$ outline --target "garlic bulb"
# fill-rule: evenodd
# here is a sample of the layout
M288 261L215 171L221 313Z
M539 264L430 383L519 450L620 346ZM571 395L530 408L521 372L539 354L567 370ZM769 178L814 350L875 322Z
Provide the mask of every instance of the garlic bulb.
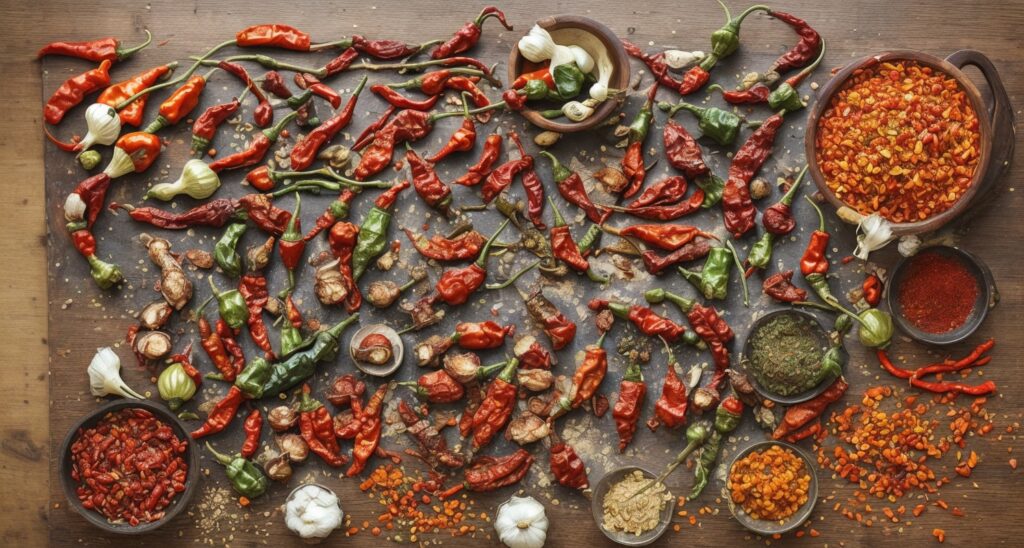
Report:
M85 113L87 132L84 138L78 144L76 148L80 151L85 151L95 144L104 146L113 144L118 138L121 128L121 121L119 115L111 106L101 103L96 103L89 106Z
M700 51L665 50L664 55L664 61L671 69L682 69L696 64L702 60L705 56L704 52Z
M144 399L144 397L128 387L120 377L120 359L110 347L98 348L87 370L90 380L90 391L93 396L100 397L112 394L131 399Z
M523 497L513 496L500 506L494 523L495 529L501 541L510 548L541 548L545 542L549 521L546 516L544 506L531 496Z
M87 205L77 192L73 192L67 196L63 209L65 218L68 222L84 221Z
M578 101L571 101L562 106L562 110L563 114L572 121L577 122L584 120L589 117L594 113L595 108L599 102L592 98L582 102Z
M196 199L204 199L213 195L220 186L220 181L218 175L206 163L199 159L192 159L185 163L181 177L172 183L163 183L155 185L145 194L144 199L151 197L167 201L182 193Z
M324 487L309 484L301 487L292 492L285 505L285 523L289 529L304 539L320 539L325 538L335 529L341 526L344 515L337 495L332 491Z
M867 260L869 253L882 248L894 239L892 232L891 224L883 218L876 212L861 219L858 225L857 232L857 246L853 255L862 260Z
M539 63L552 58L555 48L555 44L549 33L540 26L535 24L531 29L528 34L520 39L518 43L518 47L523 57L532 62Z
M898 245L898 251L902 257L909 257L917 254L922 244L921 238L916 235L908 235L900 238Z
M549 66L549 69L553 75L555 70L559 66L564 65L573 64L577 61L572 49L566 46L555 44L553 50ZM586 75L586 70L582 72Z
M574 61L583 73L586 74L590 73L595 68L595 62L592 56L583 48L577 45L571 45L567 47L574 57Z

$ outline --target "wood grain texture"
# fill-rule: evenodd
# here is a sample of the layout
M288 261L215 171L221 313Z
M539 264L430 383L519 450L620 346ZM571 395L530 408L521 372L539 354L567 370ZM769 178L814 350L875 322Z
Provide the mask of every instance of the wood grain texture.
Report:
M0 163L8 172L3 185L2 252L4 273L0 298L7 316L0 359L7 371L2 377L7 413L0 414L0 486L0 539L6 545L101 543L131 545L130 541L99 536L64 505L46 450L62 438L67 424L96 405L86 392L85 367L94 347L114 343L132 321L125 312L132 307L115 294L95 300L78 257L68 254L59 212L50 208L50 271L46 276L43 154L39 110L40 87L48 93L79 64L46 64L62 71L40 77L38 64L30 60L37 46L50 40L137 35L146 27L167 43L118 70L121 77L135 69L194 53L248 24L277 20L307 29L316 39L358 33L418 41L448 34L477 11L475 7L441 10L411 3L384 2L346 7L333 3L311 4L271 1L254 10L247 2L163 3L131 9L77 2L40 2L4 7L11 25L1 50L8 61L0 66L9 106L0 116ZM1024 23L1024 5L993 2L968 8L937 2L822 3L799 0L777 6L809 20L829 40L828 68L854 57L895 46L916 49L943 56L961 48L978 48L994 60L1015 103L1024 99L1024 57L1019 48L1019 26ZM903 532L887 526L861 527L831 511L831 500L819 505L813 526L823 533L813 543L855 545L928 544L932 527L944 528L951 541L989 545L1019 537L1024 531L1020 516L1021 472L1009 470L1007 448L1019 453L1022 444L1008 436L1000 443L991 438L975 442L985 459L970 482L956 482L942 490L942 498L967 510L967 517L955 518L944 512L930 512ZM1019 193L1004 189L993 211L978 218L960 242L989 262L1003 298L973 342L992 335L1000 341L987 377L998 381L1001 391L990 405L1002 427L1019 421L1024 399L1024 380L1012 370L1024 346L1019 337L1024 316L1018 242L1024 231L1018 217L1024 209ZM706 36L722 23L718 6L710 1L685 6L661 1L642 4L606 4L584 7L572 2L522 2L506 10L517 31L509 34L488 23L480 56L500 62L509 43L538 16L551 13L581 13L598 19L639 44L707 49ZM607 544L589 517L589 503L577 496L559 490L549 546L579 546ZM238 525L211 537L216 545L231 538L237 545L298 544L282 525L266 499L253 513L239 510ZM793 39L785 28L762 19L744 27L747 38L741 60L714 77L727 85L742 68L762 66ZM700 529L684 524L680 536L670 532L660 544L686 542L701 546L751 539L718 503L723 515L700 517ZM344 498L347 511L358 519L372 520L380 508L357 494L353 481L325 478ZM146 543L190 544L201 536L184 516ZM856 392L878 376L873 358L856 348L851 372ZM81 171L50 179L48 203L59 203ZM655 467L665 460L670 436L660 436L658 449L629 457ZM851 490L823 476L822 494L845 498ZM1006 177L1006 187L1014 187L1024 154L1018 139L1016 166ZM43 303L48 301L50 386L47 392L46 329ZM478 508L489 512L508 492L482 498ZM130 371L130 385L152 389L142 372ZM914 345L898 342L900 355L923 355ZM681 493L690 480L681 472L670 486ZM160 165L177 172L181 158L163 158ZM344 542L372 546L371 537L364 534ZM786 137L797 144L802 126L795 125ZM894 260L891 250L876 259L884 265ZM785 539L781 543L795 545L812 541ZM123 227L123 217L109 224Z

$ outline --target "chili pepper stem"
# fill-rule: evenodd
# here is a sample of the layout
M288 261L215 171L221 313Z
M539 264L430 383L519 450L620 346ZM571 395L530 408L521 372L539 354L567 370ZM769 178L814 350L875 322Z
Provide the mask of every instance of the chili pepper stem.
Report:
M352 37L340 40L310 45L309 50L307 51L313 52L331 48L346 49L352 46L353 42Z
M149 87L138 92L127 99L117 104L114 108L119 111L125 108L139 98L155 91L176 85L185 81L201 66L208 66L207 59L222 48L235 44L236 40L229 40L218 45L207 51L202 57L189 57L196 61L191 67L178 77Z
M807 201L815 210L818 216L819 220L819 225L818 230L825 233L826 229L825 222L823 214L820 208L810 197L805 195L804 197Z
M225 465L229 464L232 459L228 454L221 453L214 449L208 441L205 444L207 448L214 457L220 464Z
M788 206L792 204L793 199L806 173L809 166L805 165L794 182L780 200L780 202Z
M815 61L803 69L795 75L787 79L786 82L795 88L798 85L819 66L824 57L826 49L826 43L823 38L821 41L821 49L818 56Z
M734 246L730 240L726 240L725 244L730 251L731 252L733 261L740 275L740 279L743 292L743 302L745 307L749 307L749 292L747 283L747 279L743 274L744 269L741 263L737 252Z
M150 45L152 42L152 33L147 29L143 29L146 34L146 38L144 42L136 46L118 51L117 55L119 59L123 59L128 57Z
M493 103L487 106L463 112L457 111L445 112L432 114L430 117L430 122L432 123L445 118L456 116L464 116L468 117L474 115L505 107L506 103L502 100L501 102Z
M261 54L250 54L246 55L239 55L228 57L222 60L227 62L246 61L254 62L268 69L290 71L300 73L306 73L321 78L328 76L326 69L324 67L318 68L303 66L281 61L267 55ZM198 58L193 56L189 58L208 66L219 64L221 60Z
M356 69L360 68L364 70L373 71L402 70L413 70L420 69L432 66L444 65L449 61L446 59L439 59L435 60L429 60L411 63L376 64L364 62L349 68ZM503 86L501 80L493 75L495 64L487 72L479 71L481 77L489 82L493 87L499 88ZM453 71L457 69L448 69Z
M208 304L214 299L214 295L212 295L202 302L199 307L192 311L192 317L194 319L199 318L204 308Z
M486 284L485 289L496 290L503 289L515 283L520 277L540 264L540 258L529 265L523 268L513 275L507 280L503 282L495 284Z
M485 268L487 259L491 248L498 237L507 226L511 220L506 219L489 239L485 243L481 249L480 254L476 262L476 265L481 268Z

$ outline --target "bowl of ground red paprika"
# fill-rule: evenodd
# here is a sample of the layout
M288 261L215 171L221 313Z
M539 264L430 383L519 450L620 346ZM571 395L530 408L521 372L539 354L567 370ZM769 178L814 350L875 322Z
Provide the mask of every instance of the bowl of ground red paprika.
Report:
M965 339L978 328L997 299L997 292L990 270L981 260L966 251L946 246L932 246L898 262L892 272L887 290L887 301L895 322L904 333L918 341L938 345L951 344Z
M806 127L805 147L812 179L843 220L856 224L865 216L876 213L891 223L894 235L898 236L936 230L968 209L990 186L986 172L1000 173L1003 168L994 166L1011 158L1013 143L993 143L993 129L1012 123L1013 114L1000 79L992 63L982 53L966 49L943 59L917 51L898 50L865 57L851 62L822 87ZM979 67L992 93L984 98L972 81L960 69L967 65Z
M181 422L163 407L145 400L119 400L106 404L79 420L66 435L60 448L58 472L63 490L71 507L93 525L110 533L133 535L145 533L161 527L183 511L193 495L199 479L198 456L193 443Z

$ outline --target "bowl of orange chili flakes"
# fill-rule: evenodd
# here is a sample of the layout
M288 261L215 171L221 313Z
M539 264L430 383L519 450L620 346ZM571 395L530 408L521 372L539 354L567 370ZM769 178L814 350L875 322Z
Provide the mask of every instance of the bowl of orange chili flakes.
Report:
M875 212L890 223L896 236L935 230L968 209L984 179L992 152L992 120L978 87L958 68L968 64L992 66L979 52L967 51L942 59L916 51L898 50L858 59L841 70L822 89L807 125L805 144L811 176L822 193L838 210L841 219L854 223ZM1003 87L993 69L983 71L991 86Z
M782 534L798 527L808 519L816 503L818 485L814 468L815 464L807 454L794 445L779 441L762 441L754 444L740 451L729 466L726 483L728 494L728 503L734 518L749 530L762 535Z

